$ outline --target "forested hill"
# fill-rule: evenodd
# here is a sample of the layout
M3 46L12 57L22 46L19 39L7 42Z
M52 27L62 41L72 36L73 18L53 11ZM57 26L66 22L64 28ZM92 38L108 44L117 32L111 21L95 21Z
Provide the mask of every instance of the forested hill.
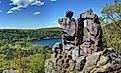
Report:
M53 38L60 37L60 36L62 32L61 33L61 28L57 27L52 27L54 28L49 28L35 29L0 29L0 45L7 43L12 43L18 41L30 41L44 39L49 38Z
M0 29L0 46L10 43L14 43L18 41L20 42L20 41L24 42L23 41L25 42L37 40L50 38L54 38L61 37L62 33L62 29L58 27L52 27L54 28L49 28L33 29ZM103 28L103 44L105 48L109 47L113 47L114 48L121 51L121 44L120 46L121 42L121 29L120 29L113 23L112 23L105 25ZM86 34L86 27L84 30L85 36ZM121 27L121 24L119 24L120 25Z
M106 48L112 47L116 49L116 50L121 52L121 29L117 27L114 23L110 23L110 24L104 26L103 29L103 44L105 45L102 45ZM119 26L121 26L121 23L119 23Z
M50 57L51 53L51 49L48 49L50 48L46 46L34 45L31 44L31 41L43 39L50 38L60 37L61 33L61 29L59 28L44 28L40 29L1 29L0 32L0 73L3 73L3 71L10 70L18 70L19 72L20 73L44 73L44 63L46 59Z

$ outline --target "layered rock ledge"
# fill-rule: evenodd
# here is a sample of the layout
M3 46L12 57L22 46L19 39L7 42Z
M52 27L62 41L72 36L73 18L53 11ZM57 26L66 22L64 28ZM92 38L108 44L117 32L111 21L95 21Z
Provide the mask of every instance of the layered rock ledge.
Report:
M92 53L94 54L90 54L81 60L80 59L79 57L78 60L74 60L70 57L72 56L66 56L66 55L62 53L63 54L58 54L60 55L56 58L52 57L55 55L53 53L51 57L51 58L46 60L45 69L45 73L121 73L121 55L115 51L115 50L111 48L106 48L108 49L104 49L103 51Z

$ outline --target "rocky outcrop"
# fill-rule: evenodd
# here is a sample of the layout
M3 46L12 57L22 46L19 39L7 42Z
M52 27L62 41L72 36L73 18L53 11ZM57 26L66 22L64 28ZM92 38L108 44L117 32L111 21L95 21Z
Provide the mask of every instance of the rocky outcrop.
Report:
M89 55L82 59L78 58L78 60L73 60L71 56L67 56L63 53L58 55L58 57L56 58L54 58L54 54L52 54L51 58L46 60L45 71L45 73L121 73L121 55L117 53L114 49L110 48L106 49L103 50L103 51L92 53L94 54L89 54Z
M55 43L55 44L52 49L53 51L53 55L52 53L51 58L46 60L45 65L45 73L121 73L121 55L118 54L115 50L111 48L105 49L102 48L102 31L98 16L96 14L95 15L91 9L81 14L80 15L78 19L76 21L73 17L72 19L73 13L72 11L67 11L66 14L66 18L63 18L59 19L59 25L60 23L62 30L63 28L62 42ZM84 24L84 20L87 20L87 26L88 36L84 42L83 40L84 31L83 33Z
M107 72L115 73L113 72L118 73L120 73L121 71L121 55L118 54L114 49L110 48L106 49L104 51L93 53L93 54L86 57L86 62L84 67L82 73L109 73Z

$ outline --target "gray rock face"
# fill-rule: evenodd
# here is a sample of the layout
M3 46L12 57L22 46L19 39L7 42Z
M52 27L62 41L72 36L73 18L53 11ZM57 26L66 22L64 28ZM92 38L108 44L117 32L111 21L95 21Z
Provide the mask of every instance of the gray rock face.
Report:
M113 49L109 48L107 49L106 49L102 51L93 53L94 54L90 54L86 57L81 60L78 57L78 60L73 60L71 56L66 56L66 58L64 54L63 53L63 58L62 58L56 62L51 58L52 59L46 60L49 62L46 62L46 66L47 66L45 69L45 73L65 73L65 72L62 71L66 71L66 73L73 73L77 72L75 73L120 73L121 71L121 55L120 55Z
M59 24L60 24L62 29L63 29L62 42L63 43L55 43L55 44L52 49L53 51L53 55L52 53L51 58L46 60L45 65L45 73L120 73L121 71L121 55L118 54L115 50L111 48L105 49L103 51L102 46L102 31L99 20L98 21L98 16L95 14L94 14L92 10L89 10L85 12L81 14L80 14L79 18L76 21L73 17L72 19L73 14L74 13L70 11L66 12L66 18L62 18L58 20ZM83 33L84 24L84 20L87 20L87 27L86 27L88 31L88 37L85 39L87 40L83 42L83 38L84 32Z
M120 72L121 68L121 55L117 54L115 50L114 52L114 49L109 48L104 50L103 51L94 53L95 54L90 55L86 58L86 62L82 72L85 73L103 73L101 72L106 73L110 72L114 73L117 72L115 73L120 73L121 71Z

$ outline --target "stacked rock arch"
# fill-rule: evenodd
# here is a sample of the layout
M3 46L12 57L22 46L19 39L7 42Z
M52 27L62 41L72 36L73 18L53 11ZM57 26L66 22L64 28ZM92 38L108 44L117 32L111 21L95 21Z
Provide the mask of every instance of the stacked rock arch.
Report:
M101 56L104 56L103 58L105 59L106 59L106 66L110 58L107 58L108 57L103 55L105 54L103 53L106 52L110 51L110 49L106 51L107 50L103 50L102 45L102 29L100 24L99 19L97 15L93 13L93 11L91 9L83 13L81 13L77 19L76 21L73 17L72 19L73 13L72 11L67 11L65 17L66 18L60 18L58 21L63 31L62 38L62 42L56 42L52 49L53 51L53 55L52 53L51 58L46 60L45 69L45 73L90 73L105 72L107 71L109 64L103 71L97 70L95 69L97 65L94 64L96 64L99 62L100 64L100 61L102 58ZM83 41L84 31L84 21L86 20L87 27L86 25L86 27L88 35L86 39L84 40ZM119 61L119 69L121 66L121 56L117 54L116 60L118 58L119 58L118 63ZM94 59L95 59L93 63L93 64L91 64L89 63L91 62L91 58ZM105 65L102 65L103 60L100 67L97 67L102 69L101 67ZM90 65L89 67L90 64L92 67L90 68L89 69ZM94 69L94 71L90 71ZM88 61L89 59L90 61ZM111 62L110 64L112 64Z

